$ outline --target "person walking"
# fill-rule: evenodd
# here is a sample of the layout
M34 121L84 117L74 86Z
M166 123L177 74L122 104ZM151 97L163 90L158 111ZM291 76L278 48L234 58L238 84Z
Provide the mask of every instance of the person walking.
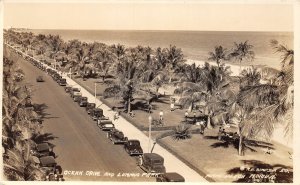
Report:
M186 111L184 115L185 115L185 121L187 122L188 115L188 111Z
M160 121L163 121L163 111L161 110L159 114L159 117Z
M171 102L170 107L171 112L175 111L174 110L175 105L174 102Z
M119 117L119 112L117 110L114 115L114 121L118 119Z
M150 103L148 107L148 113L151 114L152 112L152 104Z

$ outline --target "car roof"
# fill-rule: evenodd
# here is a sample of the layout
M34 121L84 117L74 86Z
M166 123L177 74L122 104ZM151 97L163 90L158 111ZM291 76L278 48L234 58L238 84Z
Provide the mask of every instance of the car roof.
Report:
M56 162L54 158L55 157L49 156L45 156L40 158L38 159L40 159L40 163L43 165L47 165L56 164Z
M37 147L36 145L37 151L42 151L49 150L50 149L50 145L49 147L48 143L40 143L42 144L38 144Z
M111 120L103 120L102 119L101 124L113 124Z
M162 175L169 181L174 182L183 182L185 181L184 177L179 174L175 172L169 172Z
M164 158L158 154L154 153L144 153L144 157L147 158L149 158L155 160L155 159L160 160L164 160Z

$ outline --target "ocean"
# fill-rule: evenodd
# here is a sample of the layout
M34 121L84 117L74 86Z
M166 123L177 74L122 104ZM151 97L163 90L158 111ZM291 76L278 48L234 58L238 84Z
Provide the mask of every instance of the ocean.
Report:
M58 34L65 40L76 39L87 42L93 42L95 41L104 43L110 45L119 43L123 45L133 47L138 45L145 46L149 46L153 48L162 47L169 47L169 45L174 45L179 48L181 48L187 60L198 61L207 61L208 56L208 52L213 51L215 46L221 45L229 50L233 47L234 42L239 43L248 40L248 43L254 46L253 50L255 53L255 61L246 63L246 65L263 65L274 68L280 69L280 55L273 50L270 45L270 40L275 39L282 43L288 47L293 48L293 32L247 32L225 31L133 31L87 30L30 30L36 34Z

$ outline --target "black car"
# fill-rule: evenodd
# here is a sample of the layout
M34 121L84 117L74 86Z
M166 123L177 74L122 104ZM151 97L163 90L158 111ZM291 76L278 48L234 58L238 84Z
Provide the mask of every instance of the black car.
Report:
M127 153L131 156L136 155L143 155L143 151L140 145L140 144L139 140L129 140L124 144L124 148Z
M94 108L91 112L90 114L92 118L94 121L98 121L99 118L105 116L103 114L103 110L99 108Z
M65 78L63 78L59 79L59 82L58 82L60 86L66 86L67 84L67 82Z
M88 98L86 97L81 97L79 101L78 102L80 107L86 107L88 103Z
M97 124L99 128L103 131L110 131L114 129L115 127L113 123L111 122L113 121L107 120L106 121L102 121L102 122Z
M175 172L169 172L167 173L163 173L157 176L159 177L156 178L156 182L185 182L185 181L184 177L179 174Z
M52 168L53 166L53 169L56 165L57 164L54 158L55 157L49 156L43 156L45 157L41 157L39 158L40 162L40 166L43 167L48 167Z
M44 80L43 76L38 76L36 79L37 82L44 82Z
M55 157L55 154L53 152L51 147L50 147L48 143L40 143L42 144L37 144L34 150L31 150L32 155L39 157L47 156L51 156Z
M158 154L154 153L144 153L140 159L140 165L139 163L140 168L144 170L145 172L150 173L166 173L166 169L164 165L164 158Z
M73 96L74 103L75 102L79 102L82 97L81 95L77 95Z
M109 120L109 117L101 116L102 117L98 117L97 122L97 124L100 124L101 122Z
M96 107L96 104L94 103L87 103L86 110L88 114L90 114L92 110Z
M69 93L71 91L72 87L70 86L66 86L65 88L65 92Z
M70 95L72 98L77 95L81 95L81 93L79 88L72 88L70 92Z
M127 142L128 140L128 138L124 136L123 132L119 130L115 129L111 130L111 131L107 133L107 137L111 140L113 144L123 144Z

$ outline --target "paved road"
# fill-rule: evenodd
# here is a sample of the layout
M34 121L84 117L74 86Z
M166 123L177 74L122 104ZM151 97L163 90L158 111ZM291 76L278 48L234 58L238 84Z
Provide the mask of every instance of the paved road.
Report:
M143 175L143 171L136 165L136 159L130 156L126 153L121 145L113 145L106 137L106 133L100 130L92 119L89 117L84 108L80 108L64 91L64 87L61 87L42 71L36 68L28 62L20 59L20 67L24 70L26 77L26 82L33 85L34 91L33 99L35 103L42 104L44 103L47 107L45 111L46 115L43 123L45 134L50 134L47 138L56 137L51 141L55 146L54 151L57 155L57 161L66 172L74 174L65 175L65 180L87 180L120 181L153 181L153 178L139 177L140 178L116 177L117 173L130 173ZM46 81L42 83L35 82L38 75L43 75ZM106 175L116 174L114 177L105 177L103 176L105 172L110 173ZM87 171L91 171L96 172L91 176L86 175ZM101 176L98 176L97 172L101 172Z

